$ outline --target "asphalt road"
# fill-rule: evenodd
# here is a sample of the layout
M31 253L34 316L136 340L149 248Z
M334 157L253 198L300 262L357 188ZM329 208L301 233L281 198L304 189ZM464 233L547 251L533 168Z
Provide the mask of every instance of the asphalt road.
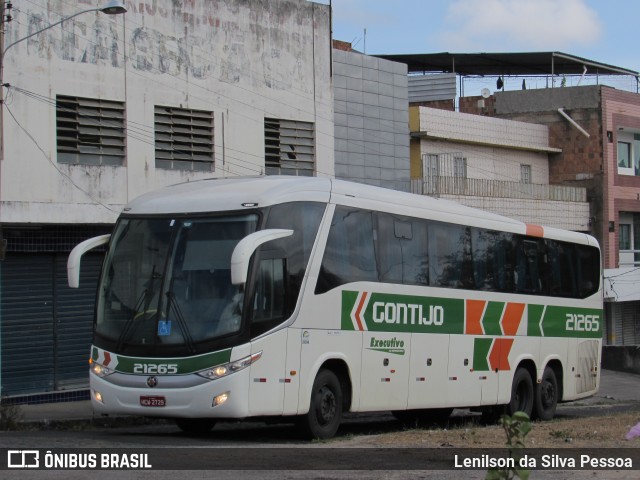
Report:
M143 424L98 427L80 423L64 423L62 428L50 427L0 433L0 455L5 456L6 449L19 450L38 449L43 456L47 451L58 454L85 452L95 455L128 452L150 454L149 462L157 464L153 470L130 470L90 471L71 468L52 471L17 469L0 471L1 478L85 479L147 478L176 480L176 475L193 480L202 478L229 479L370 479L477 478L485 478L486 471L433 470L451 464L449 458L441 462L437 457L439 448L421 452L383 449L373 450L340 448L342 443L348 444L350 439L362 435L395 432L404 427L388 413L371 414L349 415L340 430L338 438L329 442L309 442L298 438L294 426L290 424L268 424L260 422L220 423L207 436L197 437L185 435L171 422L155 422ZM581 401L558 406L557 416L585 418L610 412L637 409L640 402L640 376L607 372L602 375L601 390L596 396ZM575 479L588 478L640 478L640 471L607 470L606 472L570 471L562 473L557 471L534 471L530 477L534 479L559 478ZM450 426L476 421L478 416L457 409L450 420ZM401 465L411 464L418 469L421 461L427 461L428 469L400 471ZM204 462L216 471L186 470ZM344 465L359 465L361 470L342 470ZM230 470L219 470L220 465L228 465ZM312 464L318 469L305 469ZM416 453L427 457L420 459ZM0 467L7 464L0 460Z

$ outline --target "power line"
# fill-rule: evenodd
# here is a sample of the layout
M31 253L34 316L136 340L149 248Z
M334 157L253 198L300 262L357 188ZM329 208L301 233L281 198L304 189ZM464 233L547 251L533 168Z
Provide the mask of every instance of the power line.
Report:
M54 168L62 176L74 187L84 194L95 203L99 204L106 209L119 215L119 210L115 210L94 197L91 193L87 191L75 183L71 177L60 169L50 158L40 145L39 145L35 139L17 119L11 110L9 106L5 105L8 113L19 127L28 137L42 154L45 158Z

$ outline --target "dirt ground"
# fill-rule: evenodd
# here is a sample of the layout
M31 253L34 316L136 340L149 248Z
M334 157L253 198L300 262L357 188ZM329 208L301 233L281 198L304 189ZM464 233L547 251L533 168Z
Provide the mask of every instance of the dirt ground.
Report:
M625 436L631 428L640 422L640 406L632 410L620 413L607 413L606 408L598 415L586 417L561 417L545 422L533 422L531 430L525 440L525 446L532 448L640 448L640 436L628 441ZM505 447L507 436L501 425L490 425L486 426L474 421L451 422L447 425L402 430L397 432L360 436L349 439L343 439L343 443L355 446L381 446L431 448L446 447L463 448L496 448Z

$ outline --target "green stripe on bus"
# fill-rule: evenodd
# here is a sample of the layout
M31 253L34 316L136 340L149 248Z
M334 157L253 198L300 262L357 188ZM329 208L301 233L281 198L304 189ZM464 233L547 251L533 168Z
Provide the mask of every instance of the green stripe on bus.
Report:
M538 337L542 336L542 333L540 325L545 306L543 305L528 305L528 325L527 332L528 336L534 336Z
M371 331L458 334L464 333L464 300L456 299L362 292L342 291L342 299L341 324L343 330L367 330Z
M547 306L542 319L542 335L548 337L566 337L589 338L598 338L602 337L602 330L604 321L603 316L603 311L599 309L574 308L555 306Z
M342 330L366 330L380 332L463 334L465 323L465 301L461 299L430 297L350 291L342 291L341 326ZM603 310L599 309L529 304L527 308L527 335L534 337L557 337L598 338L602 336L603 320ZM490 301L487 305L481 321L485 335L496 336L504 336L501 323L506 303Z
M154 358L134 357L112 354L114 368L117 372L132 374L148 373L161 374L165 373L182 374L187 374L200 371L229 362L231 355L231 349L224 350L192 357L170 358Z
M488 360L489 351L492 345L494 338L474 338L474 346L473 367L474 371L490 371Z
M502 335L502 330L500 324L505 304L504 302L489 302L486 308L482 321L485 335Z

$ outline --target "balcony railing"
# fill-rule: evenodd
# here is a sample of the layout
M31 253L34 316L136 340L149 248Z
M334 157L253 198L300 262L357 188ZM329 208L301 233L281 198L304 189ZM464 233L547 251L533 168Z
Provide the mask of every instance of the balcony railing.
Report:
M444 176L433 176L426 179L411 179L411 189L412 193L435 196L444 195L455 195L485 197L559 201L568 202L586 202L586 188L555 185L530 184L515 182Z

